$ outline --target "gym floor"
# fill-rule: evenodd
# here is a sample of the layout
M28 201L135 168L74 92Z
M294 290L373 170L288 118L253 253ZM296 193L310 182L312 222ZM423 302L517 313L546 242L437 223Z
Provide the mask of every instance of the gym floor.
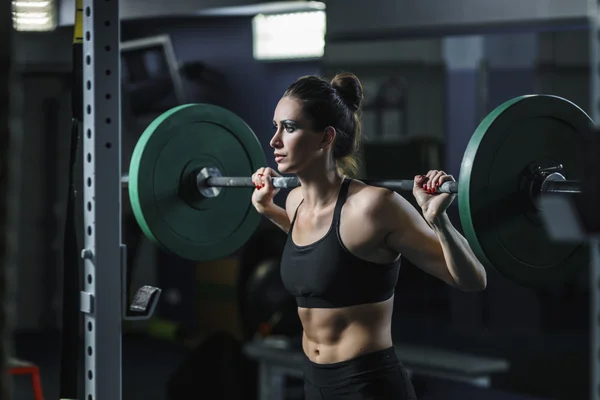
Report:
M574 400L587 398L588 379L587 338L580 335L566 334L545 339L539 337L523 338L459 337L455 334L438 332L437 339L429 337L411 338L413 343L422 341L431 345L433 339L437 345L481 354L500 355L510 360L511 368L508 375L493 377L493 390L480 389L466 384L447 382L431 379L416 379L414 383L421 400ZM167 399L166 385L170 375L190 354L190 349L178 344L127 333L123 339L123 400L185 400L181 399ZM15 338L16 353L19 358L36 363L40 367L45 400L57 399L59 391L59 335L55 333L20 333ZM14 381L14 400L27 400L33 398L30 382L26 377L17 377ZM195 398L205 398L202 394L206 389L200 387ZM254 395L247 398L254 399Z

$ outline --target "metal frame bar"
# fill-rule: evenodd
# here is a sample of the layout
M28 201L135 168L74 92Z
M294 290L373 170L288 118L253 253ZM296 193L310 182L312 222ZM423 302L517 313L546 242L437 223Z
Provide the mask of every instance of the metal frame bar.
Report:
M17 117L20 107L20 96L21 92L12 80L19 77L14 73L13 46L13 33L11 7L10 2L4 2L0 7L0 16L3 21L0 25L0 75L1 86L0 101L3 106L0 110L0 167L3 172L0 176L0 398L12 399L13 395L12 388L12 383L7 374L9 359L12 355L12 332L15 321L16 264L15 260L17 242L16 238L18 202L16 200L16 183L19 177L20 163L18 159L21 147L21 136L16 123Z
M120 400L122 396L122 300L118 294L122 290L121 259L121 154L120 35L119 0L84 0L83 28L84 32L83 51L84 123L83 140L84 186L83 190L84 206L84 280L81 309L84 314L85 350L85 400Z
M590 257L590 265L589 269L590 279L590 314L589 318L590 340L590 400L600 400L600 283L600 237L589 237ZM600 121L600 24L598 12L598 1L590 1L590 9L591 15L589 25L589 60L590 116L597 125Z

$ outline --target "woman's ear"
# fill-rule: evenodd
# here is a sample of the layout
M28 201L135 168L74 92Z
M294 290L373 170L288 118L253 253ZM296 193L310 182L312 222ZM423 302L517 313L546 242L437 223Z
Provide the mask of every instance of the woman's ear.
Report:
M325 149L333 145L334 139L335 141L336 132L335 128L331 126L329 126L325 128L322 140L320 144L321 149Z

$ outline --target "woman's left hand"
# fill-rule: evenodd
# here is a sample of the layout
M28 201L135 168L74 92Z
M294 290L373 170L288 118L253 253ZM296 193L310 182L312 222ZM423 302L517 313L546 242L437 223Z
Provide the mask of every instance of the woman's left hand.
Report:
M442 215L453 201L456 195L447 193L435 193L435 191L443 182L454 181L453 175L448 175L443 171L431 170L425 175L419 175L414 178L413 194L418 204L423 211L423 215L428 222L433 222L438 216Z

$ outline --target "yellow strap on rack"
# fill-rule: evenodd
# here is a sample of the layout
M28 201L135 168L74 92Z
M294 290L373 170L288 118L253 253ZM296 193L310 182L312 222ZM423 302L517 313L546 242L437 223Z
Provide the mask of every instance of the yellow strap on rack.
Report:
M83 40L83 0L76 0L75 15L74 31L73 44L82 44Z

